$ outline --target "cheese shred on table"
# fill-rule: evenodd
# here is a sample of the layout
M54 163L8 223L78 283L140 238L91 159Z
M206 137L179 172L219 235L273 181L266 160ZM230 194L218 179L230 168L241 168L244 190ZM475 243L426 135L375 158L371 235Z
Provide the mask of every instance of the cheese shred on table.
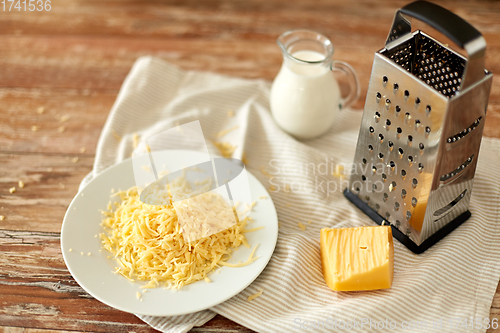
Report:
M162 286L172 289L177 289L194 282L201 280L210 281L207 276L213 270L222 266L239 267L252 263L258 258L253 256L255 252L256 246L247 261L241 264L232 264L225 262L231 258L231 253L242 244L248 246L244 233L252 230L245 230L248 219L244 219L225 230L191 242L185 241L174 207L170 205L149 205L141 202L137 187L125 191L117 192L112 196L118 196L121 202L110 202L102 223L105 232L100 234L103 247L111 253L119 264L115 272L132 281L139 281L148 282L142 288L151 288Z
M252 295L248 296L247 301L252 301L262 295L263 291L261 290L258 291L258 292Z

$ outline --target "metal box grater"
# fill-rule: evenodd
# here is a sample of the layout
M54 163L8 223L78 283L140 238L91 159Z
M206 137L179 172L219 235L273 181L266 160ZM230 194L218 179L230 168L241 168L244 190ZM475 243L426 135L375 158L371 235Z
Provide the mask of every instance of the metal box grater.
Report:
M471 216L468 209L493 74L483 69L486 44L480 33L461 18L441 7L425 1L416 1L397 11L385 48L376 53L368 89L349 186L343 194L379 224L390 223L394 236L415 253L423 252ZM411 23L405 16L419 19L445 35L467 52L466 58L421 31L411 32Z

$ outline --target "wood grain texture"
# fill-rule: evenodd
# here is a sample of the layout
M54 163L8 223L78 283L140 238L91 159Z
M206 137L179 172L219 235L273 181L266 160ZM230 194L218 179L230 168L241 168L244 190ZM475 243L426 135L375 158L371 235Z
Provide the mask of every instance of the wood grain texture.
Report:
M334 59L350 62L357 71L361 86L361 97L354 107L361 109L364 104L374 53L382 47L396 9L408 2L397 0L317 0L203 0L148 0L67 0L53 1L51 12L0 12L0 212L5 218L0 224L0 332L18 332L35 333L91 331L100 332L151 332L155 331L133 315L112 309L94 299L78 286L65 267L60 251L59 234L64 214L82 179L92 168L96 144L103 125L124 79L137 58L146 55L156 56L189 70L202 70L248 78L273 79L281 65L281 54L275 43L277 36L286 30L301 28L316 30L330 37L335 47ZM488 44L486 67L495 74L485 126L484 136L500 137L500 1L444 0L436 2L465 18L482 32ZM220 316L216 317L200 328L195 328L192 332L252 332ZM500 287L495 294L489 317L500 319ZM20 179L27 185L21 189L16 185ZM11 194L8 189L15 185L18 191ZM43 115L36 112L38 107L45 107ZM500 333L500 329L490 329L488 333ZM423 25L415 24L417 28L428 29ZM32 126L40 126L35 133Z

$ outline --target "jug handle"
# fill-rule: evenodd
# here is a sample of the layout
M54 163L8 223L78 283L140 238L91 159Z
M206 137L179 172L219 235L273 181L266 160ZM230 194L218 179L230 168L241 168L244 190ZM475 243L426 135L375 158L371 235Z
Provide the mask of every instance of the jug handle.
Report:
M339 61L332 61L331 68L331 72L340 72L346 75L348 80L349 88L349 92L346 97L341 97L340 108L341 109L349 106L356 102L359 97L360 93L360 88L358 76L352 66L345 62Z

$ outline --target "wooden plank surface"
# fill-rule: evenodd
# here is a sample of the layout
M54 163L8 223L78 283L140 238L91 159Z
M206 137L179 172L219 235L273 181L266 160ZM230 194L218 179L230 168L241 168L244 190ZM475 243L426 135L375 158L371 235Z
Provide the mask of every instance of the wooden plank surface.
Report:
M359 74L362 98L354 106L362 109L375 52L383 46L394 12L407 2L392 0L375 1L321 0L313 2L305 0L289 0L126 1L97 0L91 1L67 0L52 2L51 12L3 12L0 6L0 212L5 218L0 224L0 332L151 332L155 331L133 315L114 310L94 299L78 286L66 268L60 251L59 234L63 216L83 177L91 171L97 142L102 127L123 81L135 60L142 55L154 55L186 69L211 71L240 77L273 79L281 66L281 54L274 41L280 33L293 28L305 28L319 31L330 37L336 49L334 59L350 62ZM486 67L495 74L485 127L484 136L500 137L500 1L447 0L437 2L452 10L476 26L483 34L488 44ZM213 320L192 332L251 332L245 328L217 315ZM500 319L500 289L496 290L489 317ZM22 179L27 186L11 194L9 188L16 185ZM487 331L499 333L500 329L491 329ZM41 107L45 108L42 114L36 112Z

